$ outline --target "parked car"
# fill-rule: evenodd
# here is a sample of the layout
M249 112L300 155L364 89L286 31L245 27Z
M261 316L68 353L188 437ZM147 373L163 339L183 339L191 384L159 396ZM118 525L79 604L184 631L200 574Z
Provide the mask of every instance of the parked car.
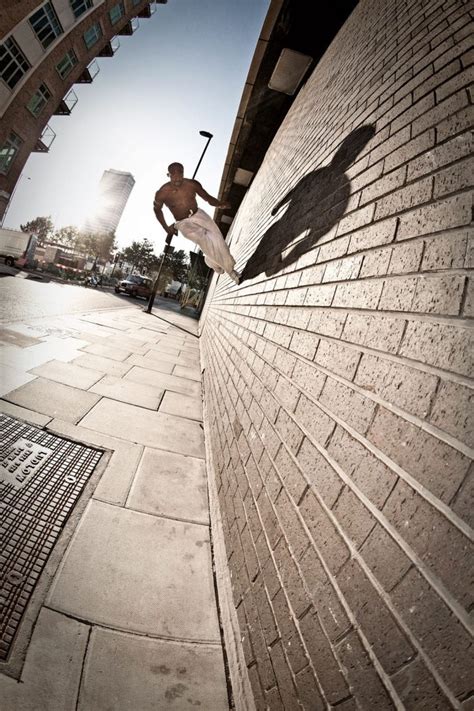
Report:
M151 278L138 275L131 275L119 282L115 286L115 293L124 293L136 297L140 296L145 298L149 298L152 292L153 282Z

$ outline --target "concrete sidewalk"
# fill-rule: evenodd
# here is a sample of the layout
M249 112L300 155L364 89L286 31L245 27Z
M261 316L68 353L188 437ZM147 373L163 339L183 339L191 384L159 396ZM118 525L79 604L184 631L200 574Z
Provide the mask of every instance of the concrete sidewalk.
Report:
M1 373L0 412L65 438L105 451L91 495L84 494L70 518L40 581L35 589L20 630L26 635L24 664L5 665L0 676L1 708L10 711L183 710L198 707L206 711L226 711L229 707L212 568L197 321L167 308L157 309L149 316L136 306L5 325L0 334Z

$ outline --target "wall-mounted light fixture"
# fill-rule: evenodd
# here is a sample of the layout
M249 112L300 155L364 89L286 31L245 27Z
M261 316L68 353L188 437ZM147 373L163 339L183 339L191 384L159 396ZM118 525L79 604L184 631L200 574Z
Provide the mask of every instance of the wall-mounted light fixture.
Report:
M290 95L295 93L313 59L312 57L290 49L284 48L281 53L271 77L268 86L270 89Z

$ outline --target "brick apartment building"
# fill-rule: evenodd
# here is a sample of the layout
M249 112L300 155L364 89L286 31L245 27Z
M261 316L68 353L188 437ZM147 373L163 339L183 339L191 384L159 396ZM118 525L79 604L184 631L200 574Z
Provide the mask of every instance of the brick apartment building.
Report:
M32 151L47 152L56 135L48 125L51 115L69 115L77 99L72 88L74 84L92 82L99 69L96 61L96 57L112 57L120 44L119 36L133 34L138 27L140 18L150 18L156 3L143 0L50 0L40 3L36 0L24 0L20 2L1 3L0 14L0 218L4 214L24 165ZM168 0L157 0L159 4Z
M236 709L372 711L472 709L472 586L472 460L474 432L472 401L474 295L472 277L472 3L461 0L360 0L325 52L311 37L325 22L322 16L311 21L312 3L272 2L243 94L223 178L221 197L231 199L233 209L216 213L244 279L238 287L225 276L213 277L201 321L206 431L214 524L214 543L222 613ZM286 47L313 58L298 91L292 99L268 87L282 49ZM290 36L295 13L305 42Z

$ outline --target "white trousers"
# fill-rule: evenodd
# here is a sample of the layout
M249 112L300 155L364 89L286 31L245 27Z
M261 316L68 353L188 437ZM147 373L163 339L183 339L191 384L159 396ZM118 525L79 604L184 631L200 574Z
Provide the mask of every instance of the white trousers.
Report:
M229 274L234 269L235 261L223 236L216 224L206 212L199 208L197 212L189 217L176 222L175 226L183 236L192 241L199 246L203 253L205 258L205 263L211 268L220 274L225 272Z

